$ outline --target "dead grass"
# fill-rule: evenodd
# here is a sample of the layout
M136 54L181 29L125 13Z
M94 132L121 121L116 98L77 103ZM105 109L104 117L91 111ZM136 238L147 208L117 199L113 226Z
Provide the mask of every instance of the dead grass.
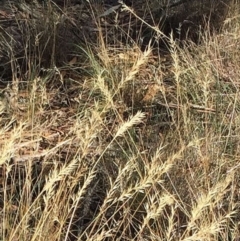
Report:
M117 47L108 46L100 34L98 46L79 47L79 54L75 56L63 67L54 69L35 76L31 74L26 82L15 76L12 82L1 95L0 116L0 144L1 196L0 209L1 225L0 240L18 241L73 240L167 240L191 241L196 240L222 240L235 241L239 239L239 207L240 105L239 91L240 69L240 27L239 8L229 14L221 31L210 35L207 29L202 33L200 46L188 40L181 48L177 41L168 36L169 52L154 51L149 45L143 52L136 44L131 48L127 46Z

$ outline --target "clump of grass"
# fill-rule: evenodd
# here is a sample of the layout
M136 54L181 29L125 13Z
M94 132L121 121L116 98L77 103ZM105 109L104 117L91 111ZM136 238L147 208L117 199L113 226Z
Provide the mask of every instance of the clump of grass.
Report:
M154 51L150 45L143 51L135 42L133 49L123 45L117 48L105 41L101 31L98 44L78 48L81 52L62 67L54 68L55 73L46 71L43 76L38 72L32 72L25 84L17 75L1 97L0 129L1 199L1 231L0 236L2 240L164 240L235 240L239 238L239 191L239 100L238 81L240 74L238 66L239 58L239 10L230 12L220 32L213 33L208 29L201 33L201 45L189 41L180 45L170 36L164 39L168 41L169 50L167 54L160 51ZM29 63L34 70L38 62Z

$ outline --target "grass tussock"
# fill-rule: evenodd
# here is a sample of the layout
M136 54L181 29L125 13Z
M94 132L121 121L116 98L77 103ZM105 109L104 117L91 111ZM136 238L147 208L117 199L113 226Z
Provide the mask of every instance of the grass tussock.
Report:
M100 26L98 40L95 44L88 42L74 46L74 53L69 59L64 55L64 63L59 68L55 59L63 53L56 53L58 20L59 9L54 9L52 4L48 5L52 22L48 26L56 39L48 38L45 46L41 45L25 54L26 66L24 75L13 74L11 82L1 91L0 112L0 221L0 240L14 241L18 240L33 241L57 240L61 241L84 240L140 240L188 241L199 240L233 241L240 239L239 226L239 192L240 170L239 160L240 152L240 98L239 93L240 67L240 16L237 2L231 9L220 31L215 32L207 28L200 34L201 41L197 44L190 40L179 43L172 35L166 36L158 29L167 43L168 51L154 48L149 44L143 49L138 46L138 40L130 46L116 43L115 47L106 40ZM44 48L50 46L52 50L48 69L39 67L43 64ZM38 36L45 36L43 31L34 28ZM95 8L90 8L93 15Z

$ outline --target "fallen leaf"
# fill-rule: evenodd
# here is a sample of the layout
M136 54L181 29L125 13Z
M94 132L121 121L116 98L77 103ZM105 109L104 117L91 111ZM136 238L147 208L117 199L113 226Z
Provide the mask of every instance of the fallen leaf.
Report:
M74 56L70 62L69 60L69 65L73 65L76 64L77 60L77 59L76 55L75 58Z

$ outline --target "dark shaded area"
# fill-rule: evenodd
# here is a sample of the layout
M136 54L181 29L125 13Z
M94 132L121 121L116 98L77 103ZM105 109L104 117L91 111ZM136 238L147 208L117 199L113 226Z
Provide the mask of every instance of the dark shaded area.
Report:
M212 0L204 0L200 1L179 1L171 6L166 12L166 19L165 17L166 25L163 27L167 29L179 30L176 31L180 38L184 38L188 36L196 36L200 30L204 28L206 24L210 23L210 27L215 29L219 29L226 15L231 0L216 1Z
M210 22L211 28L216 29L220 27L231 0L224 0L220 1L212 0L201 0L193 1L187 0L171 1L143 0L135 2L129 0L123 2L134 11L134 15L125 9L117 0L103 1L69 1L56 1L40 1L33 3L29 3L32 1L1 1L0 6L0 77L2 80L11 79L12 73L19 76L27 71L36 73L42 68L49 68L55 66L61 66L70 61L73 55L79 47L83 47L87 44L96 45L99 40L100 34L108 45L118 46L122 44L132 45L134 42L145 47L151 39L155 39L155 44L162 46L166 43L163 36L159 36L155 30L152 29L147 25L156 26L168 36L173 30L175 38L183 39L190 38L194 40L198 39L200 29L203 29L205 24Z

